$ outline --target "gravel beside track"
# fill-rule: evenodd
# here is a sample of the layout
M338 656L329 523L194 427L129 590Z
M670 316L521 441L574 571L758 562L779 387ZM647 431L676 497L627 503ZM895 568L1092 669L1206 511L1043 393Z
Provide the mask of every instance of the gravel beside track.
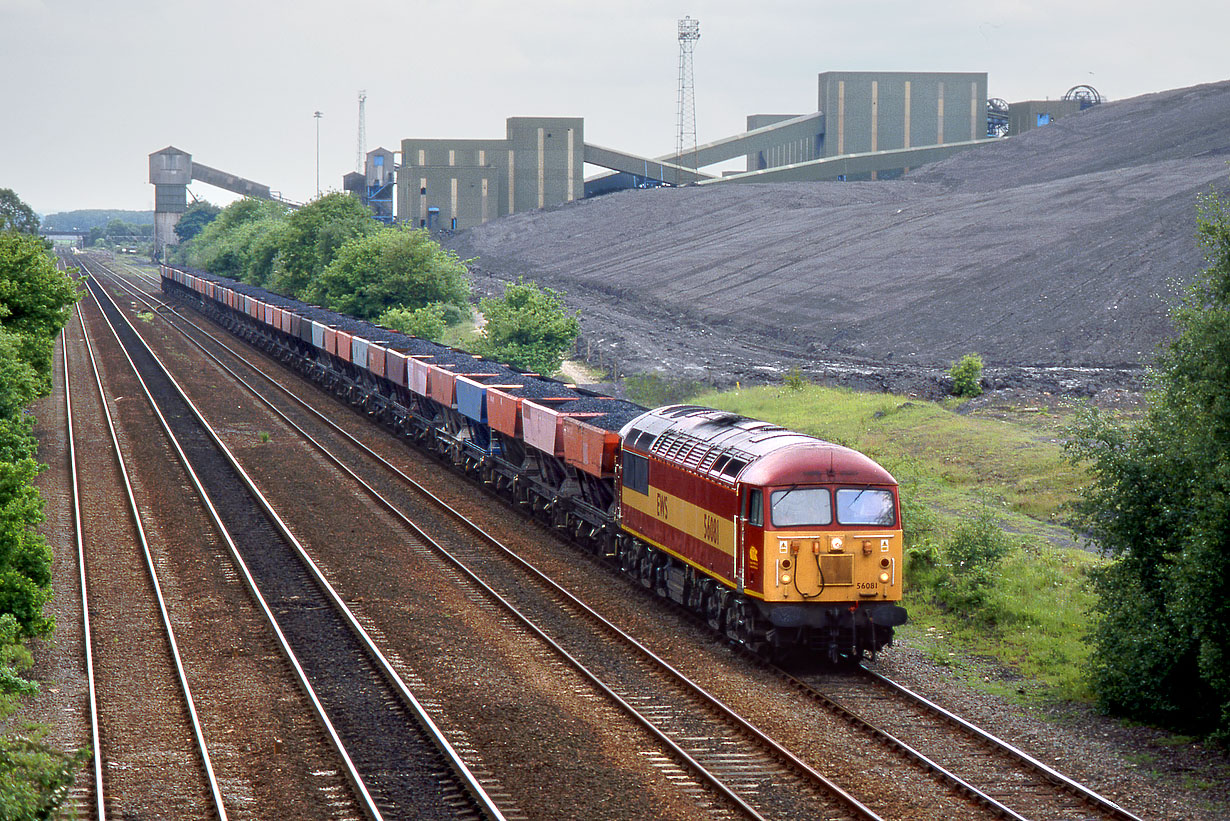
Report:
M51 395L35 402L30 409L35 418L34 434L39 441L38 458L49 466L36 481L45 504L42 530L52 554L52 598L44 611L57 621L53 640L38 640L31 643L34 666L32 675L41 682L39 698L30 703L36 714L19 713L20 719L44 721L48 731L44 741L57 750L79 750L91 745L88 684L86 679L80 577L74 534L73 494L66 435L67 426L64 389L64 347L80 341L80 333L73 322L56 342ZM94 805L94 784L92 761L80 774L71 789L66 805L82 816Z
M828 702L837 714L851 714L913 748L922 755L1023 818L1075 818L1141 821L1121 807L989 734L974 727L930 701L865 668L857 674L850 670L799 678L800 693Z
M79 484L87 580L91 609L91 625L104 787L111 813L158 813L183 818L217 818L205 772L202 752L198 750L155 590L125 492L124 474L115 456L90 357L83 344L70 346L69 371L76 406L74 425L79 451ZM115 342L102 336L91 304L81 309L89 316L95 356L112 356Z
M193 676L194 690L230 816L262 818L289 811L302 818L356 818L359 814L337 757L318 726L291 670L237 573L232 560L176 456L162 434L127 360L118 350L110 330L96 318L92 336L109 340L108 386L116 397L116 419L120 439L132 467L134 492L147 513L144 521L174 620L181 625L179 642ZM155 783L158 775L145 773Z

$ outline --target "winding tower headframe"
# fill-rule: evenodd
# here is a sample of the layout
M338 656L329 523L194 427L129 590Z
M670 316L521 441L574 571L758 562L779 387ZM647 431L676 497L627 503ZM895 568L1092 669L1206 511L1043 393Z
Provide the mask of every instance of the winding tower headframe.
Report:
M1082 111L1090 107L1101 104L1105 100L1102 96L1093 86L1086 84L1082 84L1070 88L1064 95L1062 99L1066 101L1075 101L1079 103L1079 107Z
M700 37L698 20L686 16L678 21L679 63L677 110L678 114L678 121L676 148L677 165L684 165L684 153L690 148L692 152L692 168L696 166L696 150L697 144L693 58L694 44Z

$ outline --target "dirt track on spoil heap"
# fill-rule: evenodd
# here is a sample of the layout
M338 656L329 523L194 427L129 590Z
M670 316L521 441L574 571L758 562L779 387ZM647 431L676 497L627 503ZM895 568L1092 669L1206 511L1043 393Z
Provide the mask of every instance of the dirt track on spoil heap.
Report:
M982 354L993 386L1092 394L1109 387L1133 387L1169 331L1167 308L1205 262L1195 239L1196 196L1211 189L1228 190L1230 87L1229 81L1108 103L1013 139L974 149L894 181L725 185L629 191L504 218L443 239L473 264L476 291L495 294L519 274L567 293L567 302L582 313L582 354L621 373L656 370L718 384L777 379L789 368L863 387L938 392L947 365L968 351Z

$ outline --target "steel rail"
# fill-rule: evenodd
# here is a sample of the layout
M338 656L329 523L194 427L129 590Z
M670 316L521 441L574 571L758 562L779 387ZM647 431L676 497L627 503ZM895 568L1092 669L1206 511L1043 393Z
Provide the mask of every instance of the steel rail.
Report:
M202 760L210 790L219 818L225 821L227 814L202 727L159 579L130 480L128 468L121 449L111 413L107 404L106 395L92 342L82 312L78 311L78 316L115 455L119 466L130 510L154 591L190 719L191 726Z
M416 491L425 496L482 539L500 551L550 590L621 641L633 648L653 665L794 768L825 787L829 792L865 819L879 819L877 814L845 790L809 765L617 626L599 614L544 573L427 489L254 366L241 355L206 331L197 328L336 431L394 473ZM428 534L395 505L347 466L325 446L273 405L250 383L197 342L187 337L203 352L349 477L417 536L453 565L494 601L506 610L582 675L618 704L741 810L754 818L762 817L719 779L604 683L578 659L553 640L537 625L479 577L476 573ZM172 313L197 327L171 306Z
M1038 772L1055 784L1122 821L1143 821L1139 817L1127 811L1114 802L1063 774L1008 742L989 733L923 696L888 678L861 665L859 669L865 675L921 706L971 735L1007 753Z
M325 594L329 598L394 688L431 735L485 813L492 819L503 821L504 816L453 747L392 666L259 489L156 354L132 324L124 317L129 328L157 364L227 461L281 534L297 553ZM170 429L160 410L156 412L159 418L224 538L251 591L258 601L295 669L332 741L344 760L370 814L377 819L382 817L303 670L230 535ZM153 404L148 387L138 373L137 377Z
M61 333L68 448L70 467L74 528L81 595L83 636L91 730L91 741L93 753L96 816L99 821L106 821L105 800L100 733L92 642L84 541L73 420L73 410L69 366L67 333ZM74 304L73 311L80 318L80 307Z

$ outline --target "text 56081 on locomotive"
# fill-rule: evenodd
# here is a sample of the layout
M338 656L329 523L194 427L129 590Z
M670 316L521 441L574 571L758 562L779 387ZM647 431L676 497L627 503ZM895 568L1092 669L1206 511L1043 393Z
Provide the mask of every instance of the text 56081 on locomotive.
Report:
M643 579L672 598L706 614L712 624L756 650L811 647L836 658L876 652L891 640L893 627L906 622L906 611L897 604L902 594L902 540L897 481L877 463L856 451L767 423L712 409L686 405L651 410L628 423L621 432L620 512L622 529L644 547L630 551Z

